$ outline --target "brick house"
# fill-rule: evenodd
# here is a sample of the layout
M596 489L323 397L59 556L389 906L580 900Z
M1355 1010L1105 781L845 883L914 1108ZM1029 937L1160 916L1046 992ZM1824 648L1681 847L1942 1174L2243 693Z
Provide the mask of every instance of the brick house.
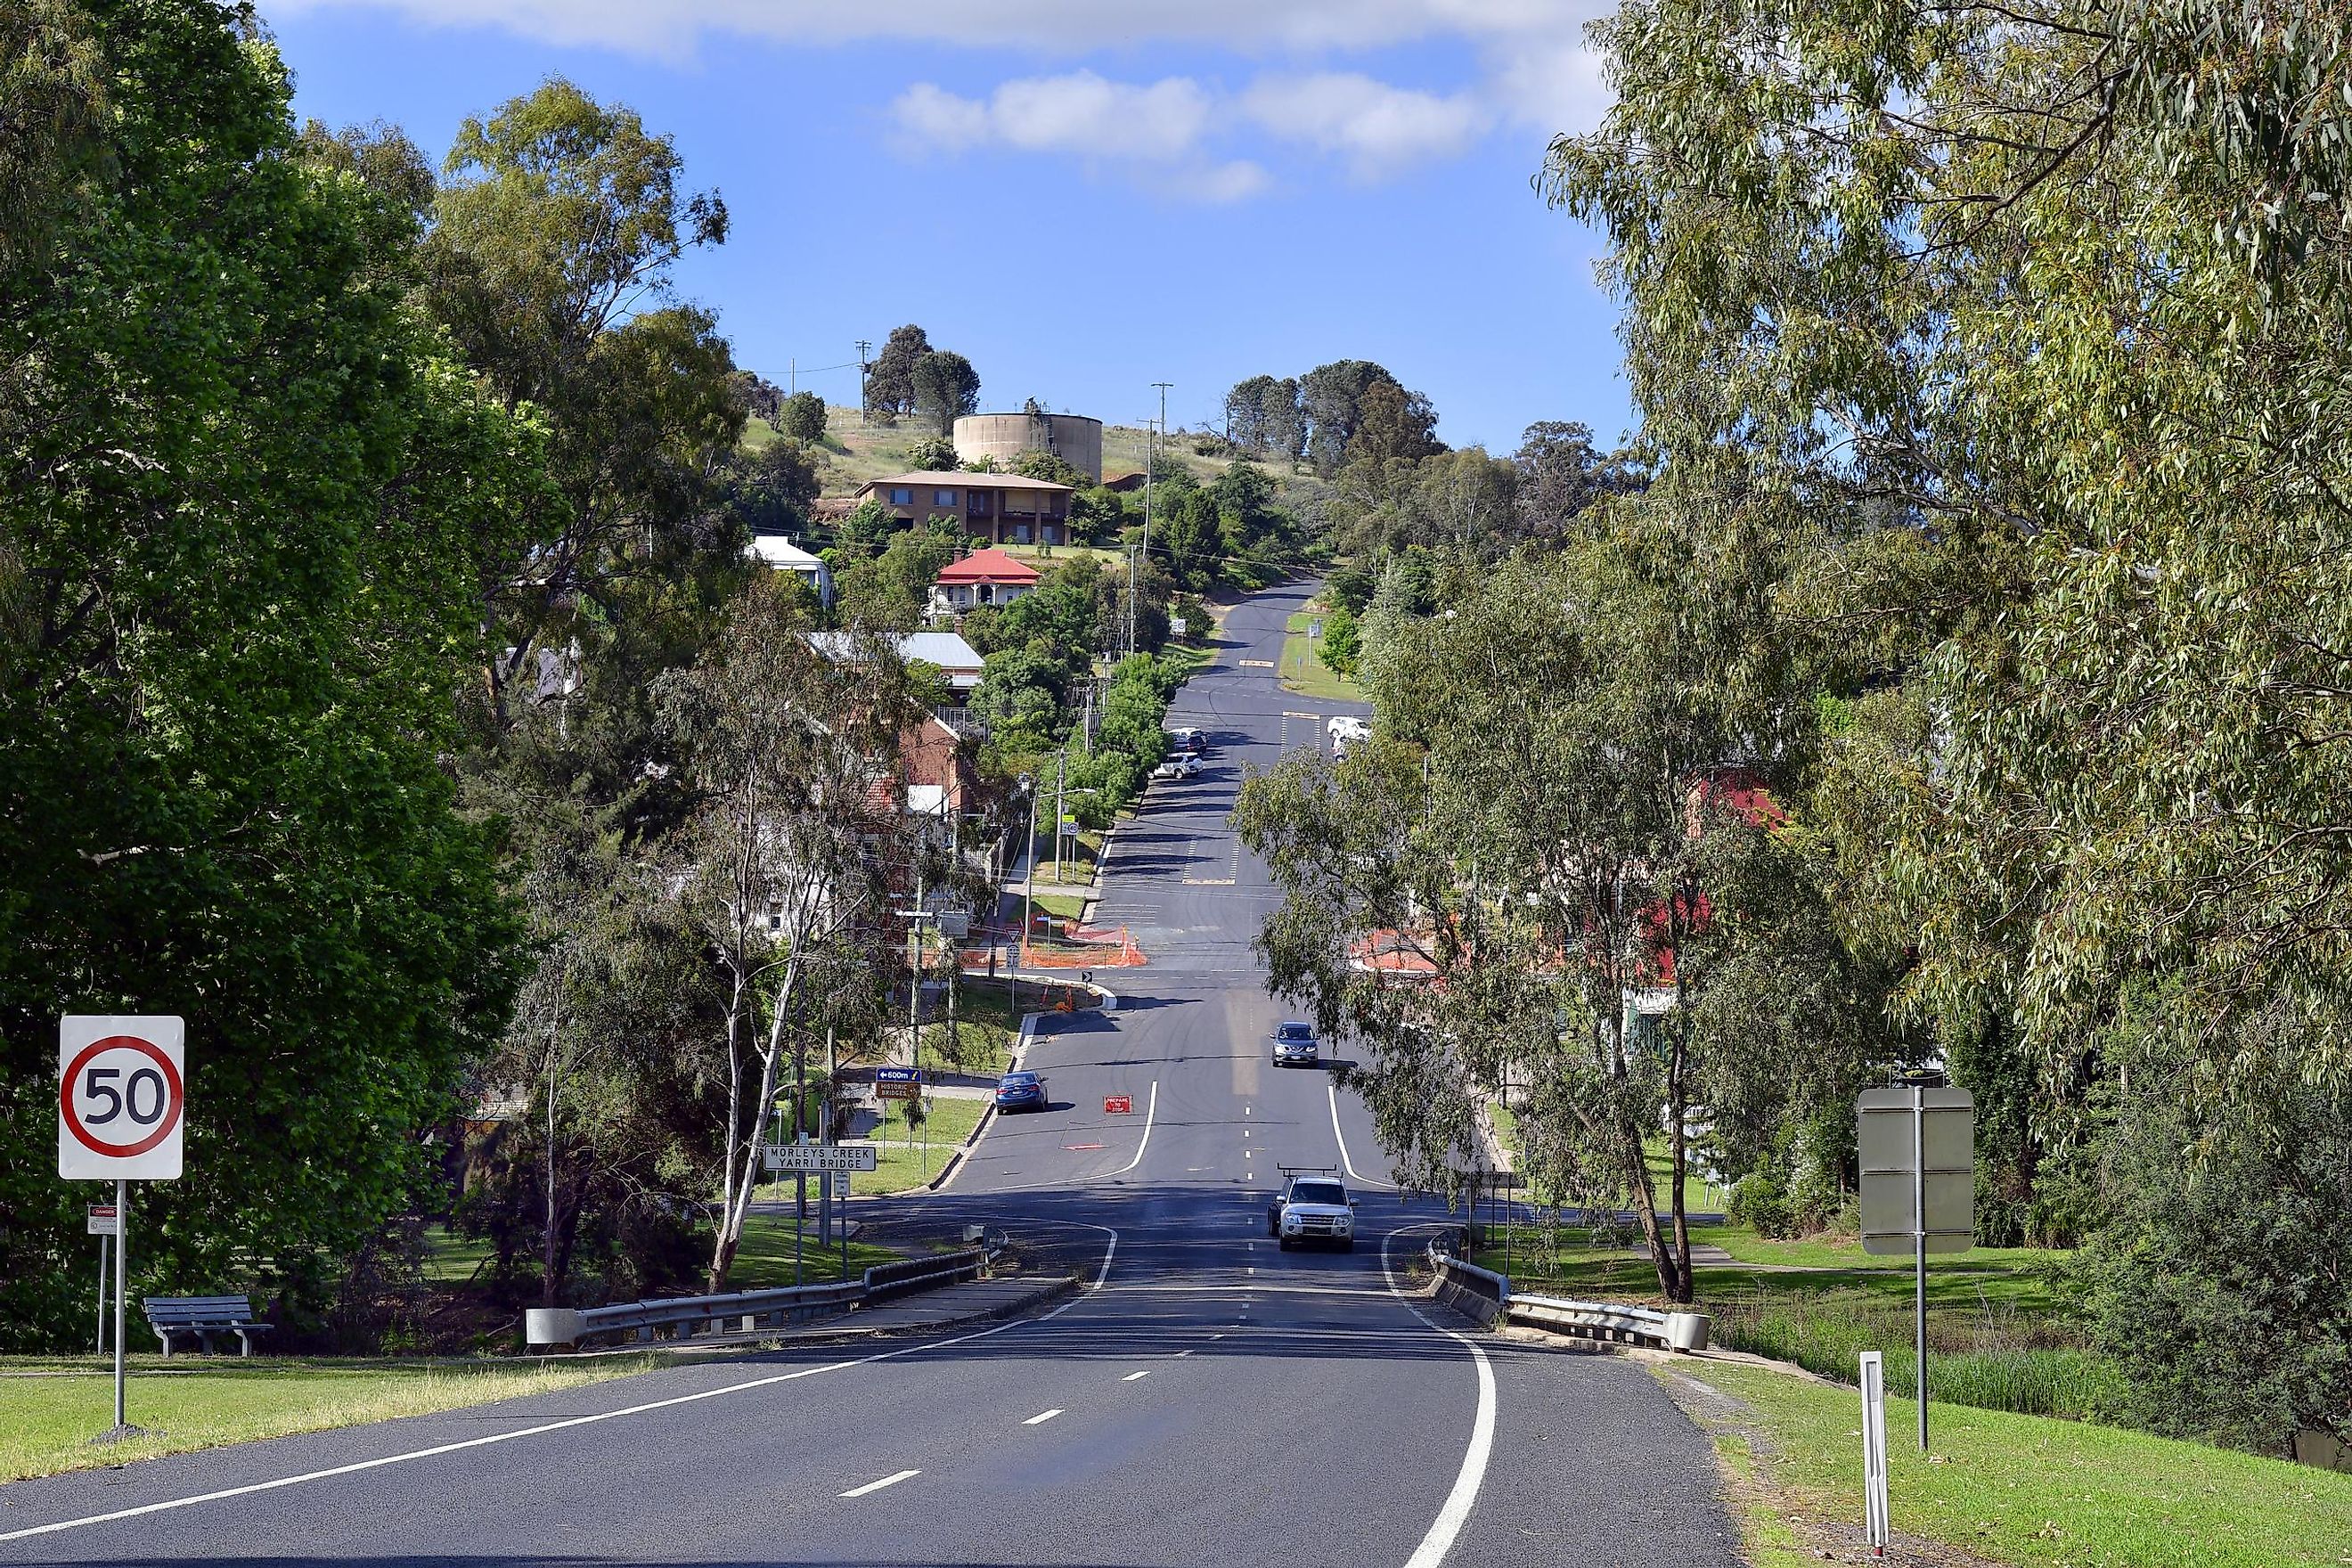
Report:
M858 499L874 499L902 522L921 523L935 518L950 518L961 532L997 543L1066 544L1071 489L1068 486L1013 474L922 470L870 481L856 492Z

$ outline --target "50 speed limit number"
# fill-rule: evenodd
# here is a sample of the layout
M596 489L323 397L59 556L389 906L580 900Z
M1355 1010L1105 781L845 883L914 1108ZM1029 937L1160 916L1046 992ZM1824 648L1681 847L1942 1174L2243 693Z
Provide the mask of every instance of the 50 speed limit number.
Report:
M185 1104L184 1022L177 1016L67 1016L60 1024L58 1173L62 1178L81 1180L175 1179L182 1173Z

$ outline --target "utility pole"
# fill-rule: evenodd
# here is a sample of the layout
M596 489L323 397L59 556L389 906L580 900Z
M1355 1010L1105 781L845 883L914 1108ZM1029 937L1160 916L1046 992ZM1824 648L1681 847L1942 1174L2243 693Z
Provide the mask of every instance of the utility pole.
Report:
M856 344L860 373L860 423L862 427L868 421L870 409L870 395L868 384L870 371L869 353L872 345L869 340L858 340Z
M790 395L797 395L797 384L796 354L788 360L788 383Z
M1148 563L1154 489L1156 486L1156 455L1166 431L1165 394L1173 384L1162 381L1152 384L1160 391L1160 412L1150 446L1147 470L1147 499L1145 521L1139 560L1139 574L1135 581L1139 606L1139 569ZM1139 644L1129 651L1139 651Z
M1066 818L1066 745L1056 753L1056 814L1055 825L1055 881L1058 888L1063 882L1063 858L1062 854L1063 825Z

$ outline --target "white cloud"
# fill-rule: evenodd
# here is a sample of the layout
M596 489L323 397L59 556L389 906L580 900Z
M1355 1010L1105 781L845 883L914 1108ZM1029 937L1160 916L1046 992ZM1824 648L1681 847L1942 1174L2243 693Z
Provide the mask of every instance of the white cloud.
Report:
M436 25L496 26L531 37L565 44L591 44L671 58L692 53L703 34L720 33L801 45L887 39L1048 50L1071 55L1149 42L1198 43L1250 53L1364 48L1445 36L1479 37L1545 27L1565 6L1555 0L275 0L273 13L361 8L390 11Z
M1347 160L1359 178L1376 178L1417 161L1454 156L1500 124L1541 133L1590 129L1610 101L1597 60L1582 47L1584 24L1613 9L1616 0L272 0L272 13L367 8L447 26L495 26L531 38L689 62L710 37L752 38L793 47L881 40L1030 51L1067 58L1147 45L1200 46L1250 58L1288 57L1237 98L1224 99L1186 76L1138 85L1109 80L1086 70L1012 79L976 98L924 83L902 92L890 107L893 125L905 144L940 151L994 145L1082 158L1100 165L1151 166L1160 179L1222 201L1254 194L1270 183L1258 163L1211 152L1205 143L1239 122ZM1461 44L1481 64L1485 79L1453 94L1392 85L1337 67L1334 55L1423 42Z
M1310 76L1260 78L1241 99L1242 112L1270 132L1349 158L1361 176L1377 177L1409 163L1457 154L1491 127L1493 116L1471 93L1444 96L1393 86L1357 73L1322 73Z
M1176 77L1147 84L1119 83L1083 70L1060 76L1021 79L1003 83L985 100L962 98L930 83L918 83L892 102L891 116L901 141L911 150L958 153L988 147L1077 157L1095 166L1116 169L1174 196L1219 203L1245 199L1267 187L1267 174L1257 163L1244 160L1217 161L1203 145L1216 105L1210 93L1192 79Z

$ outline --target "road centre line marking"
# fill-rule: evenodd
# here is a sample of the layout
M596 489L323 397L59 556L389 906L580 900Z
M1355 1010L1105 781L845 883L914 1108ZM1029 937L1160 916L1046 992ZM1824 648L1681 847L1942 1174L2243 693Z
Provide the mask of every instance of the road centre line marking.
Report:
M1122 1382L1134 1382L1150 1375L1150 1368L1134 1372L1122 1378Z
M862 1497L917 1476L922 1472L919 1469L908 1468L837 1494L840 1498L850 1499Z
M1477 1406L1471 1435L1456 1480L1427 1533L1406 1563L1404 1568L1439 1568L1466 1520L1478 1494L1490 1457L1496 1423L1496 1383L1488 1357L1481 1346L1465 1335L1430 1322L1398 1288L1389 1259L1390 1245L1397 1233L1393 1232L1382 1241L1381 1256L1382 1272L1391 1289L1423 1322L1467 1347L1474 1357L1477 1381Z
M542 1434L588 1426L776 1385L826 1373L855 1368L951 1346L1049 1321L1079 1302L1074 1297L1034 1319L1019 1319L962 1335L631 1405L615 1410L559 1419L530 1426L212 1491L0 1533L0 1543L46 1535L78 1528L175 1510L201 1504L277 1490L317 1480L365 1472L415 1460L497 1445ZM1073 1221L1064 1223L1105 1231L1110 1238L1093 1285L1100 1290L1110 1272L1119 1234L1114 1226Z
M1048 1409L1025 1420L1021 1424L1028 1426L1035 1426L1040 1425L1064 1413L1061 1407Z

